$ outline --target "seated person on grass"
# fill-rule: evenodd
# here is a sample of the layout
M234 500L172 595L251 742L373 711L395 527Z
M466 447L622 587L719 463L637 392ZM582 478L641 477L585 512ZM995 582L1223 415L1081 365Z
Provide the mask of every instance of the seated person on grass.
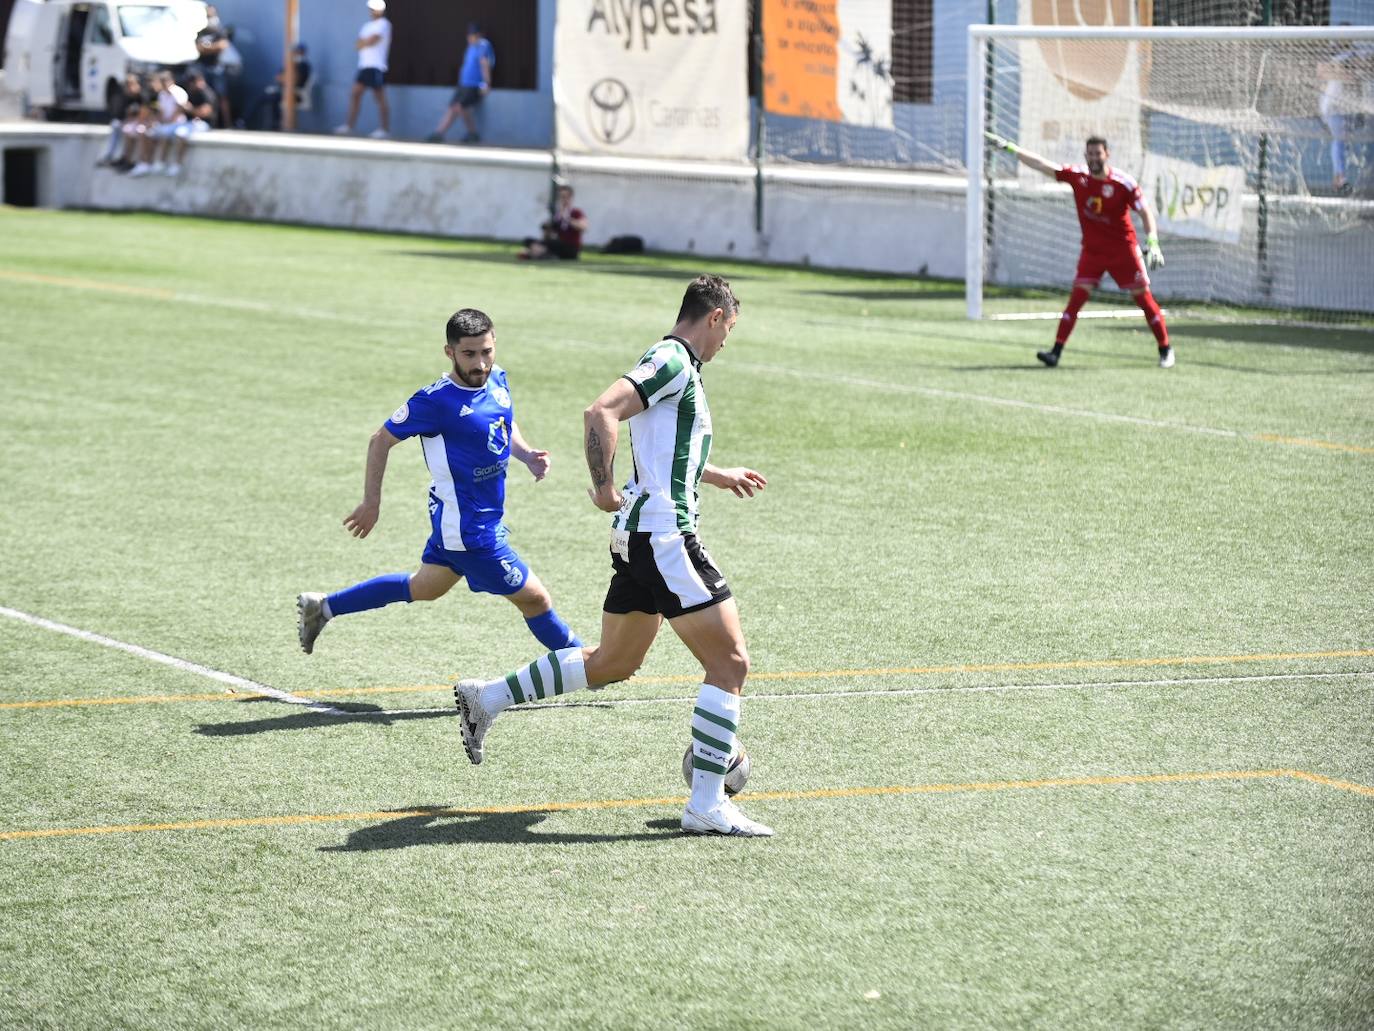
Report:
M579 208L573 206L573 188L565 183L560 183L557 190L557 204L551 218L542 225L543 238L539 240L530 237L525 240L525 248L519 252L519 258L533 260L551 258L566 260L577 259L580 253L583 235L589 224L585 213Z

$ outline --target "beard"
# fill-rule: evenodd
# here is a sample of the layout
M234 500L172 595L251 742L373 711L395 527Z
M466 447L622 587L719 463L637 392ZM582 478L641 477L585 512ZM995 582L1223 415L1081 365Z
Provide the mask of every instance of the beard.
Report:
M1088 167L1091 173L1095 175L1099 175L1104 171L1105 165L1105 160L1097 160L1099 161L1088 160Z
M489 376L489 370L475 370L470 373L466 373L455 364L454 369L455 376L465 385L474 388L484 386Z

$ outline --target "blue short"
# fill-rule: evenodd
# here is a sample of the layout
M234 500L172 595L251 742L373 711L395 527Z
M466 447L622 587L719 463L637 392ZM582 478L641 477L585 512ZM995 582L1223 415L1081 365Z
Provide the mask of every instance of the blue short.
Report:
M379 89L383 87L386 74L379 68L362 68L357 73L355 82L371 89Z
M447 567L466 579L469 588L472 592L506 596L516 593L524 586L530 574L528 567L513 548L506 544L503 536L495 547L487 550L455 551L443 549L432 537L427 543L422 556L422 563Z

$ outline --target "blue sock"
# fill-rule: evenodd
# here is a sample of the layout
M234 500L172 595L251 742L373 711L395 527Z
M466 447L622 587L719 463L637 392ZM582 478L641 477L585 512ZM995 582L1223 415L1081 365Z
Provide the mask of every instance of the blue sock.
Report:
M552 651L571 647L581 648L583 644L571 631L567 624L557 615L556 611L552 609L540 615L526 619L527 625L540 644Z
M379 576L329 595L326 600L331 616L336 616L368 610L399 602L411 602L410 573L396 573Z

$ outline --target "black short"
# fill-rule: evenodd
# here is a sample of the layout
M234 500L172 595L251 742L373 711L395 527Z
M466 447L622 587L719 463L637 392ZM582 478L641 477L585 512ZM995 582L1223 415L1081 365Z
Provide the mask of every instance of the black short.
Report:
M459 86L452 95L451 105L458 105L466 109L472 109L479 105L484 98L484 94L480 87L464 86Z
M611 555L614 572L603 606L605 612L613 614L636 612L660 614L669 619L713 606L732 596L725 579L694 535L668 532L624 534L628 561L613 541Z
M385 72L377 68L362 68L357 73L355 82L371 89L379 89L384 86L385 78Z

